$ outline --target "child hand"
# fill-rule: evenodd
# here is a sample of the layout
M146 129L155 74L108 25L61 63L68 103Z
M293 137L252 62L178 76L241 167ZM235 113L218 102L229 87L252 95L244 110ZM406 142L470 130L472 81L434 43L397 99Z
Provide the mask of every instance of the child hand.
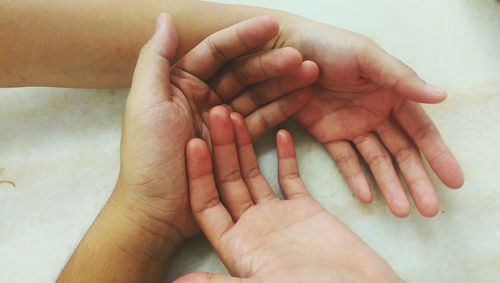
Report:
M209 113L209 125L213 151L213 169L208 145L200 139L192 139L188 144L186 150L191 207L195 219L234 278L204 273L193 273L180 278L177 282L241 282L235 277L246 278L250 282L344 282L349 279L361 282L399 282L398 278L390 266L358 237L311 197L299 175L293 142L289 133L282 129L276 136L278 159L279 182L285 197L284 201L278 198L260 172L248 130L242 117L236 113L230 113L223 107L216 107Z

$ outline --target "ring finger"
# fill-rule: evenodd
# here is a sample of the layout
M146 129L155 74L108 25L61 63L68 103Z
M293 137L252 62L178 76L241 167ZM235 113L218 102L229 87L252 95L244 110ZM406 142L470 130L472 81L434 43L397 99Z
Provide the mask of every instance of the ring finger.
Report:
M389 208L393 214L399 217L406 217L409 213L410 208L409 203L403 189L388 152L375 135L371 134L367 134L356 137L353 141L359 151L368 165L387 203Z

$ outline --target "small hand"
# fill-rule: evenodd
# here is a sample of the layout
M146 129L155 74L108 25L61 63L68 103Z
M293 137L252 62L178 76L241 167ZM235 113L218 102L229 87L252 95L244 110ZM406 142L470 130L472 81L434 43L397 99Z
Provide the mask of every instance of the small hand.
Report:
M161 15L159 19L157 32L142 50L136 69L125 112L121 152L121 168L114 199L122 199L133 211L138 211L153 222L149 227L156 233L174 235L172 241L177 243L194 234L198 228L191 215L187 190L184 149L188 140L194 137L203 137L206 141L210 141L206 124L209 109L218 104L240 105L250 110L245 117L254 138L258 138L269 128L282 121L295 112L311 99L309 95L291 93L316 81L318 72L316 64L309 61L303 62L300 53L290 48L247 54L265 44L277 34L278 28L276 22L267 17L259 17L245 21L214 34L202 42L171 68L170 61L175 56L177 41L173 23L168 15ZM265 89L277 99L267 104L253 103L254 89Z
M207 144L199 139L190 140L186 148L187 164L191 205L194 217L233 277L203 273L194 273L180 278L177 282L286 282L398 282L398 278L390 266L358 237L312 198L299 176L293 141L289 133L283 130L277 133L277 142L279 181L286 200L280 200L260 173L248 130L242 117L236 113L230 113L224 107L215 107L209 114L210 136L211 134L215 170L212 170L212 162Z
M463 175L457 161L440 136L436 126L417 102L434 103L442 101L446 96L445 92L423 81L413 70L385 52L373 41L363 36L330 26L310 21L295 20L293 24L284 27L276 46L292 46L301 52L305 58L315 61L321 70L318 82L304 90L315 98L304 109L293 117L309 130L312 135L321 142L336 162L348 184L359 199L364 202L369 202L373 199L371 191L358 159L356 149L368 165L392 213L401 217L408 216L410 207L391 159L396 161L418 209L424 216L434 216L438 211L438 201L434 187L425 169L420 150L443 183L452 188L460 188L463 183Z

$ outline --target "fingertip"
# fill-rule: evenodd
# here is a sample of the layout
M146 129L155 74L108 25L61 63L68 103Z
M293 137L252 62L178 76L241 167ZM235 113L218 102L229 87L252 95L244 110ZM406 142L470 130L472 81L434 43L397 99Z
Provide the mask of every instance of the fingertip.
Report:
M234 134L233 125L230 117L229 110L224 106L220 105L212 108L209 113L208 123L209 127L210 136L212 145L223 145L228 144L234 142Z
M277 131L276 137L277 143L286 143L290 138L291 140L291 134L285 129L281 129Z
M424 92L437 103L444 101L447 97L447 95L446 91L438 87L433 85L426 82L424 82L423 91Z
M459 172L456 173L454 177L450 178L446 183L447 186L452 189L459 189L463 187L465 181L463 172L459 169Z
M157 18L156 23L156 29L155 34L157 37L158 51L162 57L169 59L169 60L175 57L178 42L178 38L175 26L173 19L169 14L165 13L160 13Z
M189 140L186 146L186 159L188 175L190 179L195 179L211 171L211 159L210 152L208 146L204 140L197 138Z
M448 154L444 154L440 157L435 159L431 161L431 166L438 176L441 181L448 187L452 189L458 189L462 187L464 183L464 175L462 170L458 162L453 154L450 151Z
M276 136L276 140L278 157L281 158L295 157L296 153L295 148L291 134L286 130L282 129L277 132Z
M282 66L280 67L285 70L283 71L289 70L287 71L298 69L300 68L303 62L303 58L301 53L299 51L292 47L285 47L278 50L280 58L279 62L283 62Z
M249 20L254 20L259 22L261 27L265 30L269 31L269 34L273 34L273 37L278 34L279 30L279 24L277 20L273 17L269 15L260 15L262 16L257 16Z
M214 106L211 110L210 108L209 115L209 117L220 117L229 115L229 110L228 110L226 105L216 105L218 106Z
M239 38L245 38L245 44L252 48L254 48L264 44L279 34L279 24L275 19L267 15L263 16L259 16L248 19L243 24L244 29L240 30L242 36Z
M372 195L371 190L367 189L369 190L364 190L360 192L359 191L358 198L362 203L368 204L372 202L373 200L373 193Z
M394 215L397 217L401 218L405 218L409 216L410 212L410 206L408 201L405 196L404 200L397 200L389 206L389 208L393 214Z
M430 200L424 200L424 203L419 207L418 208L421 214L425 217L432 217L436 216L439 210L439 206L437 202L438 201Z
M244 123L244 119L242 115L238 112L232 112L229 114L231 119L233 123L234 124L238 124L236 125L241 126L242 123Z
M413 198L416 207L420 214L426 217L431 217L435 216L438 212L439 208L439 203L437 194L435 189L430 181L419 182L414 182L409 188Z
M310 79L311 83L315 82L318 79L320 71L319 67L316 62L309 60L307 60L302 62L302 68L304 68L306 74L309 79Z
M205 148L208 149L206 142L199 138L193 138L188 141L186 147L187 154L195 156L197 156L205 150Z
M407 98L408 99L416 102L432 104L440 103L446 99L447 95L445 91L424 81L416 75L406 78L403 80L401 80L395 85L394 89L398 94Z
M373 201L373 195L369 185L365 177L364 176L360 176L358 177L354 177L350 180L349 184L357 198L363 203L369 203Z

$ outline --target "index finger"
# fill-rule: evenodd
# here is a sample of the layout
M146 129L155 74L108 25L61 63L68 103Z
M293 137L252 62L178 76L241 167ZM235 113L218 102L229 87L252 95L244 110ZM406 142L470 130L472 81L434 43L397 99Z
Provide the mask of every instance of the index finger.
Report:
M278 24L275 20L268 16L260 16L246 20L222 30L211 35L204 40L181 59L176 66L188 72L202 80L206 80L213 76L223 65L235 58L264 45L278 34L279 28Z

